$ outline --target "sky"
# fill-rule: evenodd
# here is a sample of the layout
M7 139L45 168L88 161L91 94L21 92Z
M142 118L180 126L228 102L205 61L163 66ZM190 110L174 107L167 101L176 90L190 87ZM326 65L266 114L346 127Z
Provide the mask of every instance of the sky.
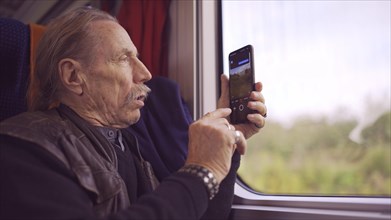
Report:
M268 110L268 118L289 125L299 116L305 115L314 117L325 116L331 120L356 119L362 124L368 124L374 121L380 114L390 110L391 53L390 22L391 1L308 1L245 1L223 0L223 26L224 72L228 73L228 53L248 44L252 44L254 49L256 81L261 81L264 86L263 92Z

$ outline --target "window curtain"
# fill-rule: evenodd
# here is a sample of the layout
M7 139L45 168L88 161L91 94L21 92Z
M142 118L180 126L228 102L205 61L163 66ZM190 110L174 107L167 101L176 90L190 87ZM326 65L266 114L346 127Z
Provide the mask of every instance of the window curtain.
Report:
M123 1L117 15L117 18L119 22L129 34L138 51L140 60L145 64L153 76L168 76L168 17L170 0L132 0L130 1Z

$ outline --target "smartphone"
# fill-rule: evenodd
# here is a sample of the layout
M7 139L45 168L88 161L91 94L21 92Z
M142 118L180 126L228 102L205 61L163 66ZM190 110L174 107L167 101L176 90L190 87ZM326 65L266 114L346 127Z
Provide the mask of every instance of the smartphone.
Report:
M230 105L232 112L230 116L231 122L233 124L237 124L244 123L248 122L247 115L256 112L247 107L249 101L249 97L251 93L254 89L254 63L253 48L250 44L246 46L234 51L229 54L229 83Z

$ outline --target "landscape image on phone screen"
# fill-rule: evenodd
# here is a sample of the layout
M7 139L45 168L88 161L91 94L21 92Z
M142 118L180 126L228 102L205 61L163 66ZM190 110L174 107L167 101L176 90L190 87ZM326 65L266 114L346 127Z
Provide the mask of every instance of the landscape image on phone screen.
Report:
M252 79L251 66L249 62L236 68L230 70L231 89L231 100L239 101L237 100L240 99L248 98L252 90Z

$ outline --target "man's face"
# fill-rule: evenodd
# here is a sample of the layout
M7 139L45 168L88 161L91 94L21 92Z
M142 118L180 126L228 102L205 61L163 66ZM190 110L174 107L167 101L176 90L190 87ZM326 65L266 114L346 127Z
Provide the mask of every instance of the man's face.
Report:
M126 127L137 122L140 116L140 109L144 104L144 100L148 91L143 83L151 79L151 75L149 71L137 57L137 50L126 31L117 23L110 21L97 21L92 23L90 28L94 31L94 35L98 38L100 43L91 56L95 56L95 59L85 75L85 94L88 98L88 109L90 116L94 117L101 125L120 128Z

